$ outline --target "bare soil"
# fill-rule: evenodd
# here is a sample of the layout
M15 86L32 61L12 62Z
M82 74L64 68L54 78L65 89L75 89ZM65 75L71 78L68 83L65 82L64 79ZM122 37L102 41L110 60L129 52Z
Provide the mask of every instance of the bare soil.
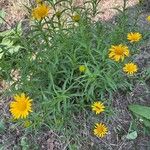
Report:
M34 1L35 0L1 0L0 3L0 10L3 9L5 10L7 14L5 19L11 26L15 24L17 22L23 19L27 16L28 16L28 12L26 8L23 6L25 5L29 7ZM98 16L97 17L101 19L106 21L109 20L118 13L114 8L121 8L123 5L123 0L101 0L101 2L99 4L99 9L102 13ZM138 0L130 0L127 2L127 6L130 7L136 5L138 2ZM85 0L75 0L74 2L78 5L82 5L82 2ZM9 28L9 26L6 27Z

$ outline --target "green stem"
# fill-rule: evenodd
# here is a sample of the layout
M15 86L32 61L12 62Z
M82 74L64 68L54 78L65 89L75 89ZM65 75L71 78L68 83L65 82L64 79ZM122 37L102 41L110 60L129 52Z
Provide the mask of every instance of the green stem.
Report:
M40 21L39 26L39 30L40 30L43 37L45 41L48 48L52 47L50 46L48 37L45 33L42 28L42 25Z

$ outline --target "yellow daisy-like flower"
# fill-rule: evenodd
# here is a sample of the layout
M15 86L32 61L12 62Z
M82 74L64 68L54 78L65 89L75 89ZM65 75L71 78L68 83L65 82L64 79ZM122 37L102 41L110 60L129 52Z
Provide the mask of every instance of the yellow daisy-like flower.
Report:
M131 75L137 72L138 68L136 64L132 63L128 63L124 65L126 66L123 67L123 71L128 74L132 74Z
M29 115L30 112L32 112L32 106L31 102L32 100L27 96L23 93L19 94L21 95L15 95L14 97L14 101L10 103L10 111L14 119L25 118Z
M136 42L140 41L141 37L142 39L142 34L141 34L138 32L133 32L135 33L132 32L127 34L127 38L132 44L132 42Z
M113 44L109 50L110 51L109 56L109 58L114 59L112 60L119 62L117 61L122 60L123 61L125 57L128 57L129 55L129 51L128 47L122 44L118 44L120 45L116 45L114 46Z
M92 111L96 113L97 114L101 114L99 113L104 112L105 108L104 104L101 102L94 102L91 107L92 107Z
M80 20L80 16L81 15L78 14L74 15L71 17L74 22L78 22Z
M108 129L106 125L102 123L96 123L95 126L94 131L94 135L98 137L102 138L108 133Z
M146 20L150 22L150 15L148 16L147 16Z
M50 9L47 5L43 4L38 4L40 5L36 5L38 6L32 10L32 16L34 19L41 20L46 17L47 17Z
M86 71L86 66L82 65L79 66L79 71L82 73Z

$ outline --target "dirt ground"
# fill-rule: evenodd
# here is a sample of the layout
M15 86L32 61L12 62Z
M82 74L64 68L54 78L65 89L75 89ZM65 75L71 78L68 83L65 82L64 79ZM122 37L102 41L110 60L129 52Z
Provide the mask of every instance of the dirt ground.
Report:
M139 134L136 140L128 140L122 135L126 135L128 131L132 118L132 117L127 108L128 105L132 103L136 103L144 105L150 106L150 79L147 79L146 84L140 83L136 83L132 91L128 93L121 91L113 96L113 105L112 103L114 109L117 114L111 118L111 124L109 125L110 133L107 137L101 140L93 136L90 131L92 126L85 120L83 114L78 114L80 115L76 117L76 121L84 124L84 128L82 131L83 137L86 137L86 140L82 142L81 146L81 150L150 150L150 136L144 136L143 134ZM12 26L18 21L24 19L27 14L22 4L30 5L29 0L0 0L0 9L4 9L7 13L6 21ZM36 139L33 142L40 146L40 150L67 150L67 147L70 141L67 143L63 143L61 139L61 135L57 134L52 131L45 128L42 132L38 133ZM21 130L20 132L20 127L13 127L16 125L8 123L6 125L6 132L0 134L0 150L2 145L5 145L4 150L10 150L14 149L18 150L23 149L19 147L15 147L20 141L23 134ZM123 0L102 0L99 7L103 13L97 17L105 21L109 21L117 15L117 11L110 8L117 7L121 7L123 3ZM140 68L141 70L143 67L148 68L150 65L150 46L141 47L142 52L139 56L135 58L135 60ZM0 117L8 122L9 116L7 104L8 104L11 98L5 98L1 96L0 101ZM145 26L149 27L145 21L145 17L150 13L146 12L141 15L139 21L139 26ZM135 7L139 0L128 0L128 7L131 7L131 9L136 9ZM33 135L26 135L30 140L36 138L31 136ZM9 28L7 25L3 28ZM80 130L76 132L80 133Z
M33 0L0 0L0 10L3 9L5 10L7 14L6 19L7 22L12 25L21 20L22 19L24 19L26 15L28 15L26 8L25 9L24 5L29 6L30 6L30 2L33 2ZM123 4L123 0L101 0L101 2L99 4L99 9L102 13L97 17L99 18L106 21L111 19L111 18L117 14L117 10L116 12L113 8L121 8ZM127 2L127 6L130 7L136 5L138 2L138 0L130 0ZM82 1L80 0L75 0L75 3L80 4L82 4Z

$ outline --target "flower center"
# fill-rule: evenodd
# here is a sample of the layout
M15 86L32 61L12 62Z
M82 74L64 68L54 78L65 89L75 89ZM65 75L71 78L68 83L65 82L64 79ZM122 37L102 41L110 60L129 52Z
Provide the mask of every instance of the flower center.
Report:
M135 35L133 35L132 38L132 40L137 40L138 37Z
M99 110L102 108L99 106L95 106L96 109Z
M102 127L98 127L98 131L99 133L103 133L104 132L104 128Z
M135 70L134 69L133 66L128 66L128 70L131 71Z
M39 10L39 14L41 17L45 16L46 12L46 10L42 9L44 10L40 9L42 10Z
M116 51L117 56L118 55L122 55L124 51L122 48L117 48Z
M21 111L25 111L27 107L27 104L23 102L21 102L18 109Z

